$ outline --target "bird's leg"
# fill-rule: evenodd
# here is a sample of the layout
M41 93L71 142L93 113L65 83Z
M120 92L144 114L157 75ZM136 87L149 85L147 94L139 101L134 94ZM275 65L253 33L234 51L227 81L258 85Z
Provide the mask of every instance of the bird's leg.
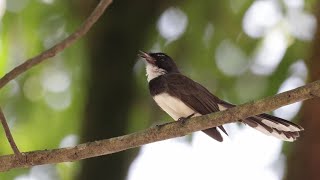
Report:
M181 117L177 120L180 121L183 125L187 119L189 119L195 115L195 113L192 114L186 117Z

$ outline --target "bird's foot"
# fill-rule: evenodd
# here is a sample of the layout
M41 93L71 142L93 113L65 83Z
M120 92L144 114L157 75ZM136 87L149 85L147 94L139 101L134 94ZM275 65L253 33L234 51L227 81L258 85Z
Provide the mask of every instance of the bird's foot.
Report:
M156 124L155 127L159 130L166 124Z
M173 122L167 122L169 123L157 124L154 126L159 130L166 125L171 123Z
M186 117L181 117L177 120L183 124L185 124L186 120L187 120L194 116L196 114L194 113Z

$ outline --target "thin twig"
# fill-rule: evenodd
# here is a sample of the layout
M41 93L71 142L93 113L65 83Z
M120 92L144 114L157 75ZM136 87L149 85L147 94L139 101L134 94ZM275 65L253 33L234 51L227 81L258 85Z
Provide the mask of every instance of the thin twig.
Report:
M27 60L23 63L16 67L0 79L0 89L12 80L29 69L37 65L47 59L54 56L58 53L62 51L88 32L88 31L92 26L99 18L103 13L107 7L111 4L112 0L101 0L100 2L91 14L77 30L65 39L59 43L55 45L49 49L34 57Z
M5 134L12 149L16 156L17 154L17 156L21 155L21 154L17 146L11 133L10 129L8 125L5 117L1 108L0 106L0 117L1 123L4 129L5 133Z
M251 116L271 111L277 108L300 101L316 97L312 94L319 94L320 88L320 80L300 87L277 95L253 102L250 102L239 106L222 111L186 120L184 123L176 122L169 123L159 127L152 127L143 131L108 139L81 144L74 147L55 149L51 150L35 151L24 153L24 159L11 155L0 156L0 172L16 168L31 167L37 165L57 163L75 161L92 157L110 154L136 147L150 143L167 139L186 135L193 132L214 127L228 123L235 122L240 119L244 119Z

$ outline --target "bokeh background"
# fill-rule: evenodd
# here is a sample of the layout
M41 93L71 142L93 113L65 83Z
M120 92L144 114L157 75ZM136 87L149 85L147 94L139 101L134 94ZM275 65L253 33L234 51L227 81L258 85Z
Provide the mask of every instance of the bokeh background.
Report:
M137 56L138 50L157 52L162 51L174 58L184 74L201 83L222 99L238 104L276 94L305 84L320 78L320 30L317 30L320 17L320 2L315 0L208 0L196 1L142 0L138 1L126 0L115 0L103 16L85 37L58 55L18 77L0 90L0 102L20 150L27 151L73 146L79 143L118 136L141 130L156 124L167 122L171 118L156 106L149 94L145 74L144 64ZM199 179L204 180L218 179L223 180L243 179L280 180L320 179L318 172L320 165L320 121L319 117L320 101L315 99L303 103L297 103L279 109L271 113L280 117L297 122L307 129L296 143L285 143L239 124L233 124L225 126L230 135L221 144L198 132L186 137L167 140L127 151L72 163L38 166L28 169L18 169L0 174L0 179L29 180L125 180ZM0 77L27 59L52 46L72 33L90 13L99 1L95 0L0 0ZM0 155L12 153L2 129L0 135Z

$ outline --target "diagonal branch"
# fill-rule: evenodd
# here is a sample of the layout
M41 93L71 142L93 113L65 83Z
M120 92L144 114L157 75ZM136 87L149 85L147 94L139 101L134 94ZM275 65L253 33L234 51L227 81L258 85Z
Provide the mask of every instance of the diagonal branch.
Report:
M201 116L186 120L184 123L176 122L168 123L162 126L152 127L142 131L118 137L81 144L73 147L49 150L35 151L24 153L23 158L11 155L0 156L0 171L7 171L16 168L25 168L37 165L57 163L75 161L88 158L110 154L136 147L150 143L167 139L186 135L193 132L217 126L224 124L238 121L240 119L244 119L251 116L271 111L277 108L300 101L320 96L320 80L301 87L277 95L253 102L250 102L233 108L203 116Z
M47 59L54 56L58 53L62 51L88 32L93 25L99 18L103 13L107 7L111 4L112 0L101 0L97 6L92 13L76 31L59 43L47 50L34 57L27 60L23 63L16 67L0 79L0 89L13 79L17 78L16 77ZM21 153L15 143L2 110L0 109L0 119L5 132L7 138L16 156L17 157L21 157Z
M0 79L0 89L4 86L9 82L14 79L21 74L25 72L29 69L37 65L45 60L54 56L58 53L62 51L88 32L89 30L93 25L99 18L103 13L107 7L111 4L112 0L101 0L99 4L97 6L92 13L77 30L65 39L59 43L55 45L49 49L34 57L27 60L23 63L16 67Z
M5 132L5 134L11 147L15 154L17 156L21 155L21 154L17 146L11 133L10 129L8 125L5 117L1 108L0 106L0 120Z

